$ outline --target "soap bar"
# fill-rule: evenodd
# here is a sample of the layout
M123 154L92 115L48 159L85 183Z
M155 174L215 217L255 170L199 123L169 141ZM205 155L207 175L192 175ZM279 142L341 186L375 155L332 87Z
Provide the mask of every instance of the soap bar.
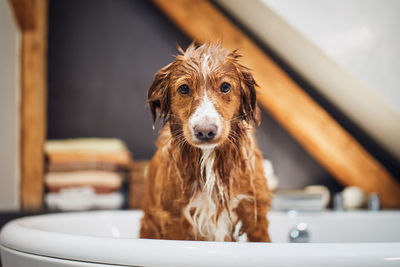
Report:
M311 185L306 187L303 189L307 192L321 193L322 194L324 199L324 203L325 207L327 207L329 203L330 199L330 193L329 189L325 186L321 185Z
M342 193L343 199L343 203L346 209L355 209L360 208L364 205L366 198L365 192L360 188L355 186L351 186L345 188Z

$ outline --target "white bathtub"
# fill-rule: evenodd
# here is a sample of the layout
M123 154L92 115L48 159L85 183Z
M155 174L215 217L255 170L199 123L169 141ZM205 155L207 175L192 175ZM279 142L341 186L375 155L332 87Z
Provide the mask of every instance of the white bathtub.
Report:
M85 266L89 267L120 266L290 266L400 266L400 212L389 211L375 212L324 212L318 213L270 212L270 232L273 243L237 243L153 240L138 239L139 220L143 214L138 211L98 211L94 212L70 213L34 216L15 220L7 224L2 230L0 236L0 245L3 267L56 267ZM311 243L288 243L289 232L300 223L306 223Z

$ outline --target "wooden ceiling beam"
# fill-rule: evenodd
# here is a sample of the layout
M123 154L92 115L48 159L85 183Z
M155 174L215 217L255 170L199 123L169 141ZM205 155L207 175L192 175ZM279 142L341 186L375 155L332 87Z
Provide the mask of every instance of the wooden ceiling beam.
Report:
M231 22L216 8L210 2L203 0L154 0L153 2L185 33L199 43L210 42L222 42L223 46L232 50L239 48L243 56L242 62L253 70L254 78L260 86L258 93L258 102L328 171L341 183L348 186L352 185L357 186L369 193L377 192L381 199L381 206L391 208L400 206L400 185L382 165L373 157L317 103L309 96L282 70L248 37Z

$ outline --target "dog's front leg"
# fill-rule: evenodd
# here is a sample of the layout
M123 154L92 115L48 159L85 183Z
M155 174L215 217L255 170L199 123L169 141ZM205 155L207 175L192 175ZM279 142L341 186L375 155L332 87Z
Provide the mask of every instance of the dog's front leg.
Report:
M266 215L269 203L269 200L258 200L255 204L253 200L242 200L239 204L236 210L239 219L242 223L242 226L240 230L241 233L246 233L249 242L270 242L270 238L268 232L268 221Z
M143 219L142 217L140 232L140 238L157 239L163 238L162 237L161 228L154 217L147 213L145 213Z
M181 215L174 215L170 213L170 212L159 207L155 208L152 208L149 212L145 212L145 216L143 217L141 226L140 235L141 238L159 239L182 240L192 239L189 233L190 226L187 221L183 219Z

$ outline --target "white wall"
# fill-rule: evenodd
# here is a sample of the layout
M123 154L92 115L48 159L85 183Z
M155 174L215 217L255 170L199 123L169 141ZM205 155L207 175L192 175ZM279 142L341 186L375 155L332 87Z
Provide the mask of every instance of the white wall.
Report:
M312 84L332 103L379 143L400 160L400 77L399 73L400 65L400 39L398 34L400 23L398 16L400 1L396 0L350 0L346 1L328 0L254 0L250 1L234 0L216 0L222 5L263 41L267 44Z
M20 192L19 151L19 106L20 56L20 45L21 35L12 12L10 4L7 0L0 0L0 210L15 210L19 209L20 203Z

